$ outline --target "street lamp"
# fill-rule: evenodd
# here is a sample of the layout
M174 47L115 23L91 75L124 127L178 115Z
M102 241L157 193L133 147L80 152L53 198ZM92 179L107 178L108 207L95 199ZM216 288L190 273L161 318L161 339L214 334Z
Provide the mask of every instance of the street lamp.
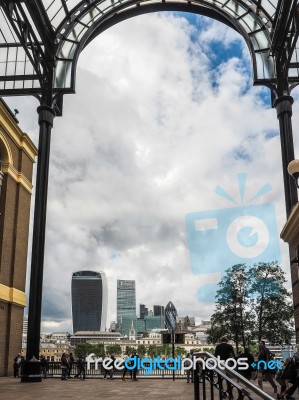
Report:
M288 168L288 172L294 179L297 187L299 190L299 160L295 159L296 160L292 160L288 165L287 170Z

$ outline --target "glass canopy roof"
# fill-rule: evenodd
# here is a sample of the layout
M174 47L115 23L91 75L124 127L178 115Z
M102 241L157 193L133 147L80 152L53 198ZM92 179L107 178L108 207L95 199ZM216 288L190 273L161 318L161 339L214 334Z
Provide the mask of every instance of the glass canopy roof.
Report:
M178 10L194 12L220 20L237 30L244 38L249 48L252 58L254 84L267 84L276 82L274 42L278 44L279 40L275 35L275 27L283 22L287 37L294 38L289 52L288 67L290 82L299 82L299 47L293 20L290 16L298 2L294 0L156 0L34 0L22 1L0 0L0 94L40 93L46 71L54 65L54 92L70 93L75 91L75 68L81 50L98 34L121 20L147 12L167 10ZM286 19L282 20L281 16L283 8ZM290 9L287 16L285 9Z

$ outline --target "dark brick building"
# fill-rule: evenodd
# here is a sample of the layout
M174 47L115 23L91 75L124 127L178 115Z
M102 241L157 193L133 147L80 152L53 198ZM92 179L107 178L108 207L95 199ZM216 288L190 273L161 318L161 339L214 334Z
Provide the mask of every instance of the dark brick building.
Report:
M20 130L16 118L0 98L0 376L12 374L13 360L17 353L21 351L22 337L23 312L26 305L25 285L28 241L29 220L32 185L32 168L38 151L28 136Z

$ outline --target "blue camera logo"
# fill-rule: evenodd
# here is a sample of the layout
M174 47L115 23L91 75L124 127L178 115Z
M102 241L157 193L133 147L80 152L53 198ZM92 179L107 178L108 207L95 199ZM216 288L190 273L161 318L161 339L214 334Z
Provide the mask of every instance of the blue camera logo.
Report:
M236 207L190 213L186 215L186 227L191 267L193 274L223 273L226 269L235 265L244 263L248 266L261 262L280 261L279 240L275 211L273 204L267 203L266 204L238 206ZM215 301L217 285L211 284L199 289L198 301ZM245 188L246 174L238 174L241 202L243 199ZM254 200L271 189L270 185L265 185L249 202ZM216 189L216 193L236 203L219 185Z

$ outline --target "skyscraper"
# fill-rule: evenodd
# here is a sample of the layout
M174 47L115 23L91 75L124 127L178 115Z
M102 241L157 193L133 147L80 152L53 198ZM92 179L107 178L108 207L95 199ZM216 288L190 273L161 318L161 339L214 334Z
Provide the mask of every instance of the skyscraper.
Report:
M148 309L144 304L140 304L140 318L143 319L144 319L144 317L148 315Z
M158 305L154 305L153 308L154 316L163 316L165 315L164 306Z
M105 272L97 272L84 270L73 273L72 280L72 305L73 327L74 334L78 331L101 331L105 330L107 313L107 284Z
M131 316L136 318L136 303L135 280L117 280L117 322L120 326L122 322L122 316Z

